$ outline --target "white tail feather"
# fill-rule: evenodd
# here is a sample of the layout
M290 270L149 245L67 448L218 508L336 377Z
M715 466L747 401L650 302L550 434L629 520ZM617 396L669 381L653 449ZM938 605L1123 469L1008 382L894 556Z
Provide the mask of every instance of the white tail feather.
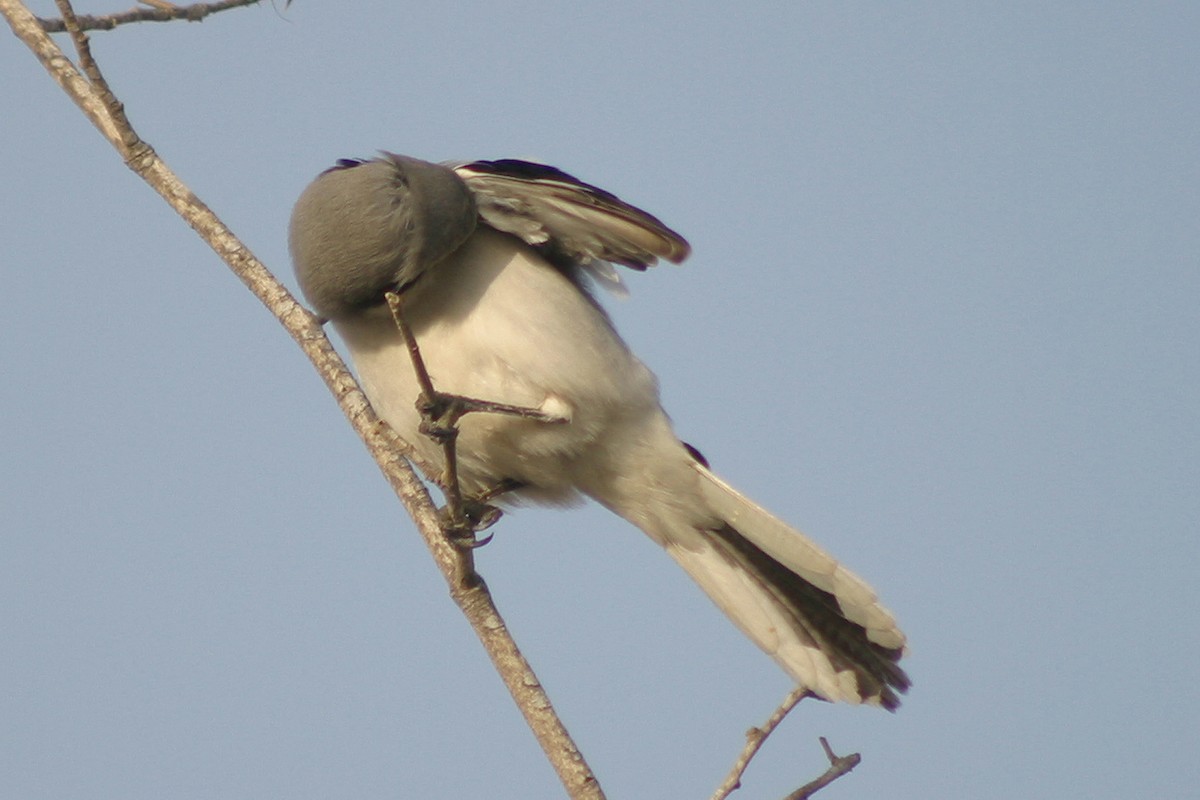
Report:
M863 627L870 641L889 649L898 650L904 648L906 639L892 614L880 604L875 592L864 581L844 567L809 538L777 518L738 492L701 464L696 463L696 470L702 476L701 486L710 507L743 536L770 556L821 590L834 594L845 617Z
M797 682L827 700L853 703L879 703L879 696L863 696L854 671L847 669L837 670L817 643L798 628L786 604L776 597L772 589L742 564L732 561L709 541L698 547L667 546L667 551L744 634L768 654Z

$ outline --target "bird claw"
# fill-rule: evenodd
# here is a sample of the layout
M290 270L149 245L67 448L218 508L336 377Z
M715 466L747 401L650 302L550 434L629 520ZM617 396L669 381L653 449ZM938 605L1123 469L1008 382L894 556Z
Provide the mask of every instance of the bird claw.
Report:
M517 491L526 486L524 482L511 478L505 478L500 480L491 487L471 499L475 502L481 504L487 504L492 500L502 495Z
M494 534L489 534L481 538L477 536L473 529L452 529L447 533L452 544L456 547L463 550L474 550L483 547L492 541Z
M475 496L461 498L459 507L456 514L451 503L443 507L438 512L442 527L454 545L463 549L473 550L488 544L494 537L493 533L479 539L477 534L494 526L504 514L503 510L490 503L495 497L520 489L524 483L511 479L502 479L493 486Z
M473 497L463 497L461 503L461 519L457 521L453 520L450 508L444 508L439 512L445 527L461 546L473 549L486 545L493 538L494 533L478 540L477 534L494 526L504 514L503 510L489 502L495 498L519 489L525 484L512 479L503 479L490 488Z

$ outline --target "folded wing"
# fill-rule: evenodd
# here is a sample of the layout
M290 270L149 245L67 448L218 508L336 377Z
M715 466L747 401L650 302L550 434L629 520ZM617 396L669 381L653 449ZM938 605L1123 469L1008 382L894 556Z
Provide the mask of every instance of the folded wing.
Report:
M691 252L686 240L655 217L623 201L612 194L550 166L514 159L448 164L467 185L474 197L483 223L515 236L541 251L552 263L585 267L604 280L612 280L601 265L605 261L643 271L661 259L680 264Z

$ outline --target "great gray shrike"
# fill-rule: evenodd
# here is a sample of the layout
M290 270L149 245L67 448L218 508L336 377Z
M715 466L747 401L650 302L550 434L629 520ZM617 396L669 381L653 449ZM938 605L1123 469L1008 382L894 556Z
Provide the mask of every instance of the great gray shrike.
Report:
M307 186L292 212L288 242L301 288L317 312L332 322L345 342L367 396L380 416L431 463L440 463L440 447L419 432L418 385L409 354L383 296L397 291L436 390L539 410L557 423L479 412L462 418L457 447L463 493L480 495L499 485L515 485L514 498L560 505L586 494L641 529L674 558L734 623L801 685L826 700L896 707L910 682L899 664L906 638L870 587L805 536L734 490L677 438L659 401L656 377L630 351L588 289L589 277L603 283L617 279L612 263L643 271L661 258L680 263L691 250L686 241L656 218L555 168L514 159L439 165L386 152L375 160L342 160Z

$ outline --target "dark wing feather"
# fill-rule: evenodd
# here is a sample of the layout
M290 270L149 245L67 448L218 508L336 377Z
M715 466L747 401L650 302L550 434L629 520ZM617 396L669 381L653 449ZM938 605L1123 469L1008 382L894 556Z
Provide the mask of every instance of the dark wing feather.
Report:
M482 221L493 228L513 235L541 250L554 261L564 261L595 270L601 262L609 262L640 270L656 264L659 257L678 264L690 254L690 247L684 239L652 215L624 202L612 194L550 166L515 159L449 164L465 182L474 196Z

